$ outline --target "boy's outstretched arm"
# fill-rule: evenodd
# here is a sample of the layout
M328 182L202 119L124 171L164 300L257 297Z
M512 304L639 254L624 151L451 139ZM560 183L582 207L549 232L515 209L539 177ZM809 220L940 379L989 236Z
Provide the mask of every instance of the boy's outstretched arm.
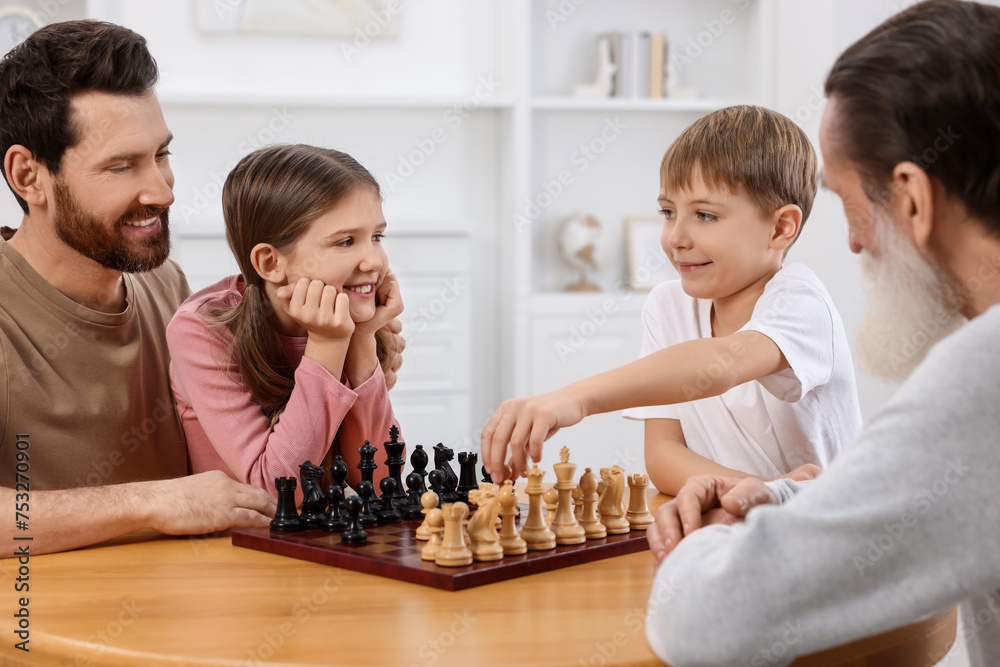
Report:
M547 394L504 401L490 419L482 432L481 443L484 465L499 479L510 444L510 464L515 477L526 470L528 454L536 462L541 459L542 443L562 427L571 426L589 415L642 406L672 404L719 395L740 384L779 372L790 367L780 349L770 338L756 331L741 331L725 337L695 339L662 349L629 364L579 381Z
M690 450L687 446L679 420L673 419L646 419L645 423L644 454L647 473L652 484L661 493L676 496L689 478L698 475L712 475L720 477L735 478L753 477L754 475L724 466Z

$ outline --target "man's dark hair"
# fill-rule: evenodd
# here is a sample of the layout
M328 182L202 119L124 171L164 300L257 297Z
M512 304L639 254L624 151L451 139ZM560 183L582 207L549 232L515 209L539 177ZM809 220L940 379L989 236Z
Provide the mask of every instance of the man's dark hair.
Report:
M70 102L73 96L88 91L135 96L151 90L158 77L157 65L147 49L145 38L129 29L109 23L91 20L80 20L53 24L39 29L0 60L0 157L4 156L13 144L23 145L53 174L58 173L64 152L82 139L70 113ZM15 194L22 209L28 213L27 203Z
M1000 34L1000 8L955 0L930 0L915 5L894 16L847 49L835 63L826 82L825 92L838 98L838 152L859 171L870 199L884 203L890 199L889 186L895 164L912 160L943 185L947 193L961 200L970 214L982 220L993 233L1000 234Z

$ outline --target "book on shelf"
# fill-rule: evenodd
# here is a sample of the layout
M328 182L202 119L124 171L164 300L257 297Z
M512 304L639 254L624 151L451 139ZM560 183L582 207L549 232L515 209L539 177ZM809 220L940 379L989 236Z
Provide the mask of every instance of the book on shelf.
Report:
M610 97L631 99L654 98L664 98L668 89L665 79L669 70L666 65L666 59L668 55L667 42L665 34L643 31L621 31L600 34L597 39L607 39L610 45L609 56L614 67L614 73L610 90Z

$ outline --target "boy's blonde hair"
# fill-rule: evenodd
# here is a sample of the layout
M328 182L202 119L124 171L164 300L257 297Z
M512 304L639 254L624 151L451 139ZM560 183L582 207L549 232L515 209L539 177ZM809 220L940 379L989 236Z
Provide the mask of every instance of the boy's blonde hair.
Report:
M708 187L717 188L724 186L731 190L746 193L764 216L783 206L794 203L802 210L802 225L809 216L817 187L817 161L814 149L803 131L789 118L777 112L757 106L741 105L717 110L701 118L683 131L665 153L660 167L661 187L664 191L689 188L696 169Z

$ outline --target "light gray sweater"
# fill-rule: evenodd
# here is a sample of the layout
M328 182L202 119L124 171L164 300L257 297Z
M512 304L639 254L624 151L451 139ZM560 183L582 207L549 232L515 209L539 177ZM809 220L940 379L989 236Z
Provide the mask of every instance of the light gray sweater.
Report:
M891 400L818 479L801 485L785 480L771 484L783 504L752 509L745 523L729 527L709 526L686 538L661 566L654 581L647 620L647 638L655 653L674 667L745 665L785 665L800 656L898 627L959 603L962 624L957 641L966 641L973 666L1000 666L1000 304L977 317L937 345Z

